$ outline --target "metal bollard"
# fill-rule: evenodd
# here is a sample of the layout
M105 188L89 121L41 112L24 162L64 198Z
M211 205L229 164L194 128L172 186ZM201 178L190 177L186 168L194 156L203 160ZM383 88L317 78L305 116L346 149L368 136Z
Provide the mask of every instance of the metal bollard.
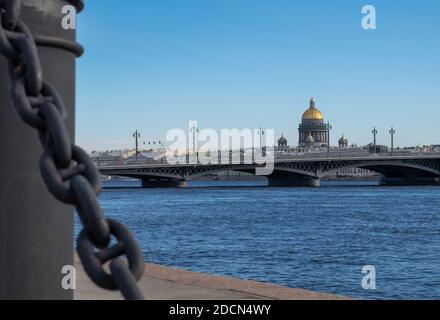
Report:
M73 208L60 203L48 192L39 172L39 162L42 152L37 132L23 123L19 118L11 102L10 93L10 82L6 60L0 56L0 211L0 299L73 299L73 291L62 289L62 268L66 265L73 265L73 251L74 247L73 230ZM68 128L73 140L74 134L75 79L75 55L63 49L46 46L38 47L44 74L44 79L57 88L64 99L68 114ZM75 41L75 30L64 30L61 25L62 17L62 7L73 2L58 0L22 0L22 10L21 19L27 24L34 35L55 37Z

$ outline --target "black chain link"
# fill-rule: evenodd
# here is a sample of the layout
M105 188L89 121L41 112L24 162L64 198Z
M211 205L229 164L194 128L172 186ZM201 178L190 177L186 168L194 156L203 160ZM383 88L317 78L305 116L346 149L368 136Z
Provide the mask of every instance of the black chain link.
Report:
M65 40L47 37L34 37L26 25L20 18L21 0L0 0L0 52L8 61L12 86L11 97L20 118L27 124L37 130L44 150L40 163L40 171L49 191L61 202L75 206L84 227L77 240L77 251L86 272L96 285L109 290L120 290L126 299L144 299L137 283L144 271L144 259L138 244L125 226L117 221L105 218L97 197L101 190L101 181L98 171L85 151L71 143L66 124L67 114L63 100L55 88L44 81L37 46L52 46L67 50L79 56L83 51L80 45ZM84 4L79 0L69 0L68 2L76 6L78 11L82 10ZM109 262L110 274L103 267ZM129 264L119 258L125 255ZM112 236L117 240L112 246Z

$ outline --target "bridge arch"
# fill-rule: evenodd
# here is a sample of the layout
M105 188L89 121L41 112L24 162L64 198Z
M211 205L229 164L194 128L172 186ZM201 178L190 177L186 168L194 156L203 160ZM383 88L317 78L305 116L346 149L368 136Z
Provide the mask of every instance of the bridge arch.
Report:
M185 179L181 172L177 171L160 170L152 169L147 169L125 170L120 170L104 169L100 170L101 174L111 176L119 176L137 179L165 179L180 180Z
M362 169L366 169L383 175L387 177L404 177L408 176L431 177L440 177L440 170L434 166L430 167L425 164L414 162L381 161L371 162L356 161L348 164L338 166L337 164L331 168L322 170L318 174L320 178L331 175L335 175L341 170L357 168Z
M191 179L200 177L221 172L238 172L255 174L255 166L253 165L245 166L247 165L236 165L238 166L230 165L215 165L207 167L203 170L197 169L192 172L190 169L186 177L189 179Z

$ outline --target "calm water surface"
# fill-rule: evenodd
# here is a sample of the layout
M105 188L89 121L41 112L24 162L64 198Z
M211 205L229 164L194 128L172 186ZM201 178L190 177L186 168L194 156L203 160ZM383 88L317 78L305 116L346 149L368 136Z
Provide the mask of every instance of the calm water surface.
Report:
M340 294L362 299L424 299L431 298L440 299L440 187L379 187L373 182L322 182L323 186L317 189L301 188L263 188L265 182L193 182L188 189L141 189L138 181L115 180L104 182L105 188L100 197L107 215L124 221L139 241L146 259L150 262L197 271L276 283L293 287ZM377 274L376 290L363 290L361 284L363 275L361 271L363 265L375 265Z

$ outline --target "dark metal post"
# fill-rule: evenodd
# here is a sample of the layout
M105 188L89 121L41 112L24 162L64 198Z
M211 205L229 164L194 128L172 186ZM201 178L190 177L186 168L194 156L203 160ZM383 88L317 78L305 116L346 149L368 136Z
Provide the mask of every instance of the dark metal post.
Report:
M331 127L330 122L328 122L327 125L327 153L328 158L330 158L330 130L332 129L332 125Z
M135 159L137 162L138 158L138 152L139 154L138 147L138 140L141 136L137 129L136 130L134 134L133 132L133 136L135 139Z
M265 132L262 128L261 125L258 130L259 140L260 145L259 143L260 153L261 151L260 157L264 157L265 155L265 153L263 145L262 139L265 134Z
M391 129L389 132L391 136L391 155L393 155L394 149L394 135L396 132L392 126Z
M376 142L376 136L378 132L374 126L372 133L374 138L373 146L374 144L374 153L377 153Z
M265 134L263 129L262 128L261 126L258 131L259 137L259 142L260 142L259 146L261 150L263 148L262 143L262 138L264 135Z
M66 265L73 265L73 208L60 203L48 192L39 172L39 162L42 152L37 131L27 126L19 119L10 97L10 83L7 61L0 56L0 235L0 299L73 299L73 292L62 288L61 284L63 279L62 268ZM38 47L44 74L44 79L58 90L64 99L68 114L68 128L73 142L74 132L75 78L75 55L64 50L51 47ZM22 0L22 10L21 17L30 28L33 35L50 36L75 41L75 31L62 29L62 7L69 2L58 0Z
M195 155L195 159L197 165L198 164L199 156L199 151L197 142L199 130L197 126L197 122L193 120L192 125L190 128L190 132L192 133L193 154L193 158Z

